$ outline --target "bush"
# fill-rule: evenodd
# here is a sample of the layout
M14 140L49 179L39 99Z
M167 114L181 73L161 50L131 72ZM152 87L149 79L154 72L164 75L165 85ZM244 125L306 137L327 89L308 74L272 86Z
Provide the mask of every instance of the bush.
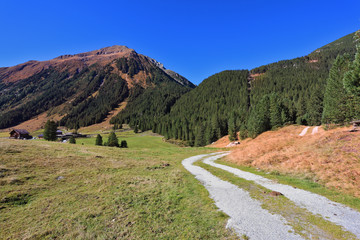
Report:
M103 144L102 137L99 133L96 138L96 140L95 145L100 146L104 145Z
M74 137L72 135L69 140L69 143L72 144L76 144L76 141Z
M127 144L126 140L122 140L120 146L122 148L127 148L128 147Z

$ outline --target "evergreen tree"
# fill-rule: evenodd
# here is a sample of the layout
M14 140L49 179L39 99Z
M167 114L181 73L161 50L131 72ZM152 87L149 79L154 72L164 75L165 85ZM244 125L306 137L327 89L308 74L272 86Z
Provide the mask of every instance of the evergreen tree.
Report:
M281 112L281 117L283 125L290 124L291 124L291 119L289 111L287 107L283 106L282 105Z
M357 50L354 61L352 62L350 66L350 70L346 72L343 80L344 86L346 90L349 94L351 98L351 102L352 118L359 119L360 117L360 44L357 45ZM356 36L356 40L359 41L360 39L360 31L358 31L355 36Z
M246 125L245 124L241 124L240 129L240 133L239 133L241 140L246 139L248 134L247 133Z
M134 133L138 133L138 126L139 125L135 124L134 131Z
M272 128L273 129L274 129L281 126L282 125L281 110L279 100L277 95L276 94L272 94L270 97L270 124Z
M71 136L69 140L69 143L72 144L76 144L76 140L75 140L74 136Z
M115 133L116 132L111 132L109 135L108 142L108 146L113 147L119 147L118 139Z
M122 140L120 146L122 148L128 148L127 141L126 140Z
M236 141L238 139L237 136L236 128L235 123L235 118L233 113L228 122L228 128L229 140L232 141Z
M296 122L297 124L306 125L307 125L307 118L306 103L305 99L302 97L300 97L298 101L297 107L296 110L297 110L296 117L297 115Z
M307 108L308 110L308 124L314 126L319 125L321 124L321 120L323 109L323 93L319 88L315 88L312 92L308 104Z
M48 120L45 125L44 130L44 139L50 141L56 141L57 137L56 136L57 126L55 122L53 121Z
M264 95L261 100L250 112L250 113L247 126L248 134L249 137L254 138L261 133L271 129L269 111L270 107L269 103L269 99L268 95Z
M197 128L195 139L195 144L194 142L195 147L204 146L206 142L205 141L205 132L204 134L205 130L203 124L200 124Z
M96 140L95 145L100 146L104 145L103 144L103 142L102 137L99 133L96 138Z
M339 55L334 62L333 66L330 70L325 91L323 104L322 123L324 124L329 123L333 123L340 124L345 122L349 111L348 104L348 95L344 87L343 80L344 73L347 71L350 60L350 56L348 55L341 56Z

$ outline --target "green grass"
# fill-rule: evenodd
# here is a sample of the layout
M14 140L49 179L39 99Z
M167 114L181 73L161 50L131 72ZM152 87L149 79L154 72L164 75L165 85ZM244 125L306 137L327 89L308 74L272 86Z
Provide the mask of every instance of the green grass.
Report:
M273 197L268 194L272 191L250 181L240 178L233 174L221 169L210 166L201 162L196 162L195 164L207 170L221 179L232 183L248 192L252 198L261 202L263 208L274 214L278 214L284 217L293 228L296 233L307 239L358 239L353 234L343 231L341 227L334 224L324 219L320 216L315 215L303 208L301 208L296 205L290 200L283 196Z
M52 239L56 238L67 239L120 239L232 239L236 238L225 227L228 217L217 210L204 187L189 173L181 166L181 160L187 157L215 151L207 148L180 148L164 142L158 137L130 134L122 137L128 141L129 149L94 146L93 139L77 139L77 145L64 143L41 141L28 141L0 139L0 239Z
M241 170L246 171L268 178L276 181L279 183L285 184L302 189L324 196L333 201L344 204L360 211L360 199L353 196L330 189L324 186L309 179L304 178L300 178L299 176L288 175L282 174L276 171L272 172L266 172L250 167L242 166L222 160L218 160L217 162L231 167L237 168Z

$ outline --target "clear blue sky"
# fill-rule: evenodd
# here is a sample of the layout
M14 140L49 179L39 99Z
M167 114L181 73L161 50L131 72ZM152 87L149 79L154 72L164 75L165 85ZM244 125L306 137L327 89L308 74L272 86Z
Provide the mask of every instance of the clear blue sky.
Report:
M340 37L360 29L360 0L321 0L251 1L233 0L212 1L132 0L123 1L109 0L86 1L68 0L56 1L48 0L44 1L0 0L0 67L15 65L30 60L47 60L63 54L73 54L93 50L112 45L125 45L134 49L139 53L149 56L163 63L168 68L180 73L196 84L212 74L229 69L249 69L275 61L302 56Z

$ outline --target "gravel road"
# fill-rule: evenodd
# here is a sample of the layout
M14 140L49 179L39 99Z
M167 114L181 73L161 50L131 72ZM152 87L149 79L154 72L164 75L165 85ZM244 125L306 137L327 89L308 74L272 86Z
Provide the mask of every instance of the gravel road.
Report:
M312 135L316 134L317 133L318 133L319 126L315 126L317 127L314 127L312 131Z
M279 192L299 206L305 208L314 214L319 214L325 219L343 227L346 230L356 235L360 240L360 213L344 205L331 201L323 196L282 184L277 183L264 177L220 164L214 162L217 158L212 157L204 159L204 163L224 170L234 174L241 178L252 181L268 189ZM225 155L223 153L220 157Z
M241 189L235 185L220 179L201 167L192 165L193 163L202 159L203 157L208 162L212 162L228 154L229 153L217 153L211 154L200 155L188 158L182 161L183 166L201 182L209 192L211 197L215 202L216 206L230 217L227 227L232 228L240 237L244 234L251 239L261 239L272 240L285 239L289 240L294 239L302 239L299 235L295 234L291 226L287 225L287 221L281 216L276 214L272 214L261 207L261 202L255 200L250 197L249 193Z
M310 127L305 127L299 135L300 136L304 136L307 132L309 128Z

